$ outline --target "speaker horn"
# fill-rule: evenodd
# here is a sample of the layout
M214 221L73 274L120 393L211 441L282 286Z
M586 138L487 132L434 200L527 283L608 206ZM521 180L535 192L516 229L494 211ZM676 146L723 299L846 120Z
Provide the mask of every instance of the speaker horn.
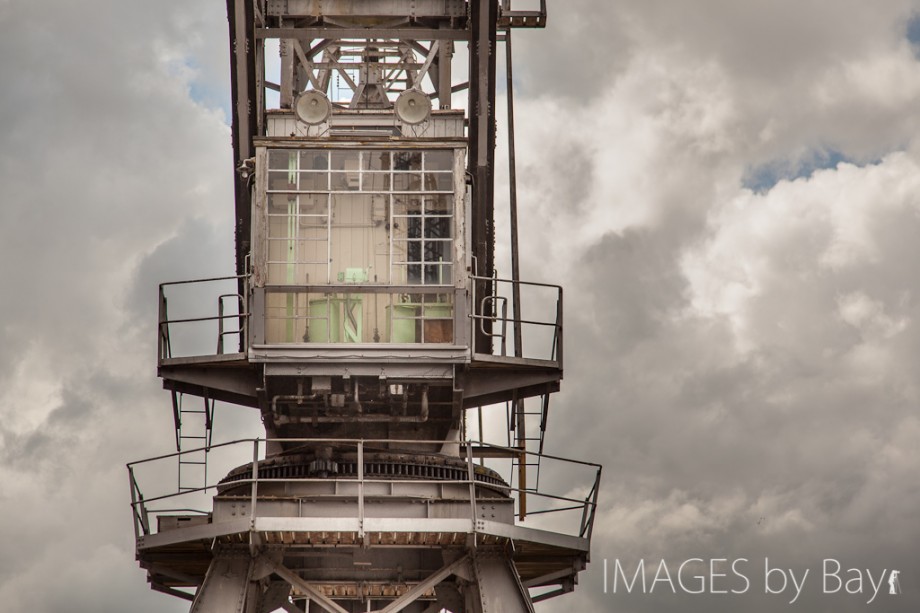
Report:
M315 90L308 90L298 95L294 104L294 110L295 114L301 121L310 125L316 125L325 122L329 117L332 111L332 105L326 95L319 91Z
M432 105L430 98L422 92L416 89L410 89L401 93L398 97L395 103L395 112L400 121L407 124L413 125L421 123L428 119L431 113Z

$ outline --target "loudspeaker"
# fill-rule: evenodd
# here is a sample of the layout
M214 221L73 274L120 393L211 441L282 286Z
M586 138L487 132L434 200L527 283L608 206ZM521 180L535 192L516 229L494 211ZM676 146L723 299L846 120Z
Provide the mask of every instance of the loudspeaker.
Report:
M407 124L413 125L421 123L428 119L431 113L432 105L430 98L422 92L416 89L410 89L401 93L398 97L395 103L395 111L399 120Z
M296 116L302 121L310 125L316 125L325 122L329 117L332 111L332 105L326 95L319 91L315 90L307 90L298 95L294 103L294 111Z

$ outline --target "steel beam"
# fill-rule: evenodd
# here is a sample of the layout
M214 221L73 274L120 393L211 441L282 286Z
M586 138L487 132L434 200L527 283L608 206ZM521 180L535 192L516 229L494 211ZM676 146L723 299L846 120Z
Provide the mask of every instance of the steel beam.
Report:
M496 610L505 613L534 613L532 602L527 589L522 585L519 577L510 560L500 557L474 556L473 561L475 583L470 585L467 597L467 613L491 613Z
M189 613L243 613L248 599L248 591L253 565L252 559L248 556L218 554L212 561L208 570L204 581L195 596Z
M280 577L295 587L308 594L312 601L330 613L350 613L340 606L294 572L280 564L273 561L268 558L264 557L262 559L273 568L274 572Z
M276 38L309 40L324 39L356 39L360 40L373 39L405 39L428 41L441 40L462 41L471 39L469 31L460 29L413 27L392 28L378 27L357 28L349 27L316 27L288 28L255 28L255 38L260 39L272 39Z
M259 105L255 98L262 94L257 91L256 74L253 1L249 0L227 0L230 41L231 75L231 95L234 102L232 124L234 176L236 180L236 169L241 162L254 155L252 140L258 122L257 117ZM245 181L235 180L236 224L236 274L245 275L246 261L250 248L251 203L249 187ZM243 285L247 281L240 279L240 293L243 294Z
M402 610L426 592L440 583L449 576L455 573L456 570L469 564L470 557L467 555L443 567L418 584L384 608L376 613L396 613Z
M474 275L491 277L494 267L494 211L493 194L494 190L495 110L495 78L497 33L496 26L498 7L496 0L470 0L470 19L471 37L469 49L470 64L469 115L469 174L473 177L471 207L472 220L470 246L475 263ZM473 342L475 352L491 353L491 322L487 319L484 332L477 327ZM473 295L485 297L492 294L488 281L478 281ZM477 304L472 306L476 315L491 314L491 308L484 314L482 305Z

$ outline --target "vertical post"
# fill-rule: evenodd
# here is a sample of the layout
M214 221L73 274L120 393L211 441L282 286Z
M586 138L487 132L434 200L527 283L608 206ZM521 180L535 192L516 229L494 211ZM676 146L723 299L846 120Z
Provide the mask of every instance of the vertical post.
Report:
M591 504L590 515L587 526L587 537L589 541L592 538L594 521L595 517L602 472L602 466L598 466Z
M478 266L474 273L481 276L491 276L494 268L494 205L493 200L494 182L495 114L494 110L495 92L495 48L497 40L496 24L498 5L496 0L471 0L470 5L470 37L469 142L469 172L473 179L471 204L472 212L471 242L470 247ZM490 320L483 320L484 332L482 327L474 330L473 344L476 352L491 353ZM481 294L487 295L487 282L480 281ZM482 304L474 304L477 314L486 315L492 313L480 311Z
M515 357L523 357L522 336L520 279L519 256L517 195L516 182L516 157L514 125L513 80L513 67L511 28L505 30L506 72L506 86L508 125L509 169L509 191L512 291L512 310ZM526 419L524 403L523 399L515 398L513 404L515 419L517 446L522 450L519 465L518 483L521 490L519 497L519 520L525 520L527 509L526 490L527 486Z
M252 478L251 489L251 506L250 511L251 525L251 529L255 529L256 508L257 504L258 486L258 473L259 463L258 459L259 449L259 439L253 439L253 446Z
M521 328L520 279L518 235L518 225L515 142L514 131L512 51L511 30L509 27L505 33L506 65L506 78L508 126L509 166L509 180L510 236L512 279L512 315L514 322L514 344L516 357L522 357L522 332Z
M233 111L232 132L234 153L233 166L235 170L241 162L253 156L252 136L259 122L257 116L260 105L256 99L263 92L257 92L257 72L255 46L262 43L255 38L254 3L250 0L227 0L231 66L231 99L235 101ZM245 259L250 250L251 203L248 182L237 180L235 184L236 242L236 261L237 275L245 274Z
M441 109L451 109L452 85L451 63L454 49L452 40L439 40L439 44L437 64L438 84L438 93L439 105Z
M507 336L506 332L507 326L507 301L502 297L501 322L501 354L503 357L507 355L506 347L507 343Z
M485 440L484 431L484 426L483 411L481 403L477 408L478 416L478 422L479 438L480 448L484 445ZM480 465L484 467L484 457L480 457Z
M223 296L218 298L218 332L217 351L217 355L223 355L224 333L224 305Z
M358 490L358 511L359 515L358 519L359 527L358 536L362 543L364 539L364 523L365 519L364 496L364 478L365 474L364 467L364 439L358 441L357 456Z
M162 283L159 287L158 316L158 336L157 340L158 346L158 364L162 364L163 360L169 357L168 336L167 311L167 303Z
M279 44L280 62L281 66L280 93L279 99L281 108L291 108L293 101L294 80L295 64L292 39L280 39Z
M138 524L139 519L138 516L137 501L136 482L134 476L133 467L129 465L128 467L129 475L129 481L131 497L131 504L135 537L136 541L140 536L140 532Z
M565 346L562 336L562 289L560 286L559 291L559 297L556 302L556 354L554 357L559 364L559 368L562 368L564 364L562 351Z
M467 445L466 449L468 476L470 492L471 520L474 532L476 529L476 505L475 478L475 471L472 456L472 445Z
M240 345L240 352L244 353L248 351L249 339L249 322L252 309L250 301L250 293L249 289L250 283L250 278L251 254L247 254L245 261L245 270L242 281L244 289L242 302L240 306L239 313L242 319L240 327L241 333L239 345Z
M526 437L524 407L524 401L518 397L517 391L515 391L512 402L512 407L515 423L514 423L516 434L516 446L519 450L518 471L519 502L518 513L518 519L522 521L525 519L527 512L527 460Z

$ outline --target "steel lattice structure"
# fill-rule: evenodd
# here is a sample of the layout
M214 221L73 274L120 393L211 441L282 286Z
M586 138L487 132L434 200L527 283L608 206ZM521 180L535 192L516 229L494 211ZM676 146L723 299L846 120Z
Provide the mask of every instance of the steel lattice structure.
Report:
M192 601L191 610L203 613L293 611L532 612L532 603L570 591L588 561L601 467L543 454L550 394L559 389L563 367L562 288L518 279L510 45L513 28L545 26L546 10L514 11L507 0L227 0L231 50L237 270L235 276L160 285L158 373L172 398L178 453L129 464L138 560L154 589ZM511 163L512 273L508 280L495 276L494 194L497 57L500 43L505 45ZM215 445L210 438L218 401L259 410L266 437ZM178 463L178 488L151 493L141 473L162 462ZM250 459L216 481L208 480L208 456L241 448L238 460ZM485 442L483 414L500 416L503 403L509 435L503 446ZM549 462L588 475L580 490L563 473L550 471L555 493L540 485L540 471ZM453 108L453 100L466 93L466 110ZM281 62L267 61L266 51L277 48ZM479 417L476 441L467 414ZM192 510L189 498L211 506Z

